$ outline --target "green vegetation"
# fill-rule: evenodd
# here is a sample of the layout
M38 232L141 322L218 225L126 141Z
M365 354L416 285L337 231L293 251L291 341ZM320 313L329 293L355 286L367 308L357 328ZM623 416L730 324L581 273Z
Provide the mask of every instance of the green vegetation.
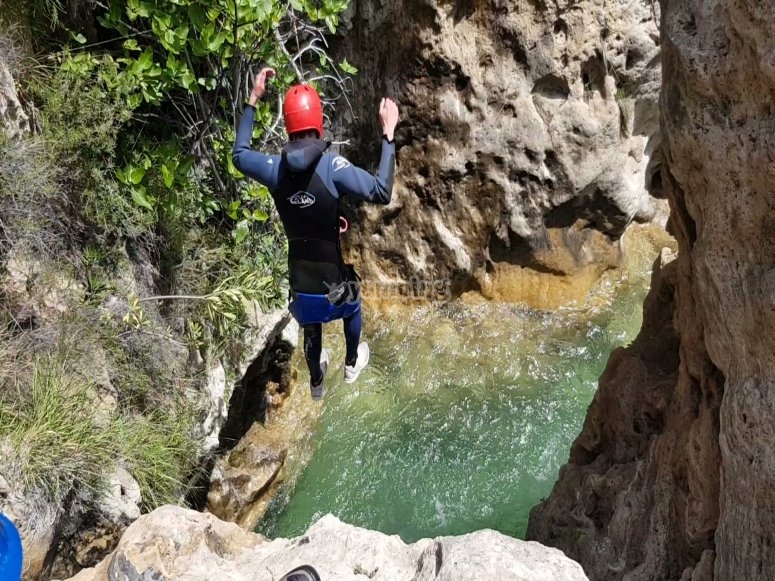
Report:
M205 411L202 364L190 365L196 358L233 364L252 312L284 303L287 245L267 190L244 179L230 161L235 124L259 66L272 65L279 73L258 112L254 140L271 149L283 139L278 97L296 80L315 83L324 95L327 108L346 101L347 75L357 72L346 62L334 63L326 52L325 35L334 31L348 0L111 0L104 2L33 0L28 5L0 6L0 56L10 67L37 131L15 142L0 134L0 346L0 449L10 444L26 494L57 508L69 496L85 508L98 497L116 462L124 465L141 485L144 509L183 499L201 461L201 424Z
M191 435L197 419L189 402L174 402L171 409L134 415L118 412L100 404L99 388L78 375L62 357L43 356L34 361L30 375L19 374L5 382L3 404L0 408L0 440L10 442L16 451L25 490L40 494L49 502L58 503L72 491L79 495L80 501L97 497L118 461L122 462L140 484L145 508L151 509L162 504L178 502L196 453L196 441Z
M58 69L52 86L37 92L49 125L67 131L74 125L96 130L95 144L89 136L84 144L77 133L55 134L62 142L62 153L74 153L67 145L76 144L78 153L97 163L105 150L116 154L112 160L101 159L100 170L116 182L116 194L105 200L91 200L91 217L101 227L134 233L138 224L187 226L221 220L234 229L234 237L241 243L250 231L264 232L271 209L267 192L254 184L245 184L230 159L234 122L251 89L251 75L261 63L273 66L279 71L273 86L282 91L297 80L330 81L331 99L341 98L346 74L355 70L345 62L336 67L325 52L324 30L335 30L339 13L347 6L347 0L295 0L290 3L262 0L178 0L166 2L112 0L103 12L95 15L102 28L88 40L82 32L70 31L71 43L55 56ZM282 138L274 123L276 104L266 99L259 108L256 136L266 145ZM105 142L106 135L119 140L116 148ZM194 164L207 169L204 177L193 171ZM87 50L90 45L101 45L100 53ZM305 75L302 65L315 72ZM85 114L89 123L78 123Z

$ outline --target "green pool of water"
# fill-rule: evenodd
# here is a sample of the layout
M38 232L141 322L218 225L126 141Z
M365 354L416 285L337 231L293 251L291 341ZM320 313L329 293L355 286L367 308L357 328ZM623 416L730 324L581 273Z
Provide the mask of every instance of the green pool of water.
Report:
M426 537L467 533L484 527L523 538L530 508L548 494L578 432L611 350L632 340L640 327L642 304L649 283L645 274L625 280L605 282L595 308L568 309L548 314L504 304L428 306L386 317L367 314L365 336L372 348L372 362L356 385L343 384L341 363L329 369L328 388L321 417L306 451L294 453L289 466L296 477L275 500L257 530L270 537L292 537L303 533L319 517L329 512L352 524L400 536L408 543ZM335 363L343 358L343 344L339 325L328 325L324 341ZM306 382L307 372L303 368L299 378Z

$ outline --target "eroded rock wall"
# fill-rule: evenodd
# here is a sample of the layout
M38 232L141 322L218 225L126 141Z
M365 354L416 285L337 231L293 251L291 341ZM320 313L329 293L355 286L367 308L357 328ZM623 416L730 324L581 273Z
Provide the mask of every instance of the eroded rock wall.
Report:
M2 34L0 34L0 129L11 139L20 137L31 129L30 119L21 102L18 95L13 75L12 76L14 61L22 59L13 43Z
M703 580L772 579L775 574L775 461L773 455L775 425L775 181L775 5L751 0L716 2L662 0L663 87L660 104L665 156L663 176L671 207L670 222L679 244L678 261L661 269L644 310L644 329L631 347L613 353L585 423L551 496L532 513L528 536L561 548L581 562L592 579L660 580L665 579Z
M367 207L355 222L350 239L351 255L369 279L419 276L454 280L457 291L473 288L498 297L497 282L524 267L558 277L615 266L620 259L617 241L632 220L653 220L660 206L647 190L661 196L659 168L655 154L659 147L657 102L660 77L656 7L650 0L607 2L600 0L534 2L529 0L388 2L353 1L338 50L361 69L350 97L357 118L345 113L343 137L354 137L347 154L366 168L376 160L377 135L376 106L384 93L399 100L403 120L397 132L399 179L392 204L386 208Z

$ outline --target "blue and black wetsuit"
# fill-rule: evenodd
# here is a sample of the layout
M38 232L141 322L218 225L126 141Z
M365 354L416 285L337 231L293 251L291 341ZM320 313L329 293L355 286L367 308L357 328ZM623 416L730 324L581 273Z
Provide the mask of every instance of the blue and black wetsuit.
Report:
M357 285L353 269L344 263L341 252L339 229L339 200L344 196L379 204L387 204L391 201L395 161L395 147L383 137L380 165L376 176L355 166L343 157L326 152L329 143L319 139L303 139L289 142L283 149L281 155L267 155L250 149L255 109L247 106L239 125L233 152L234 165L243 173L267 187L273 198L289 240L289 271L291 294L290 311L305 331L305 353L314 384L321 375L319 362L322 345L322 323L344 319L348 366L355 363L361 330L361 303L357 292L350 300L330 301L329 293L343 284Z

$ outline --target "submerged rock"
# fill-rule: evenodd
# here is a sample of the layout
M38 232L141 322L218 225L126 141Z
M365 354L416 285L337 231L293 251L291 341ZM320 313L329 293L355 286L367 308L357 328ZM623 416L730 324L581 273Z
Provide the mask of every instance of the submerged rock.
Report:
M293 539L278 539L270 541L210 515L168 506L140 518L128 529L114 553L93 569L84 570L70 581L106 581L111 578L132 581L163 578L168 581L225 579L251 581L276 580L303 563L315 567L324 581L366 580L409 581L507 579L511 581L579 581L587 579L580 566L558 551L533 542L521 541L491 530L485 530L461 536L424 539L408 546L400 538L348 525L329 515L320 519L303 536Z

